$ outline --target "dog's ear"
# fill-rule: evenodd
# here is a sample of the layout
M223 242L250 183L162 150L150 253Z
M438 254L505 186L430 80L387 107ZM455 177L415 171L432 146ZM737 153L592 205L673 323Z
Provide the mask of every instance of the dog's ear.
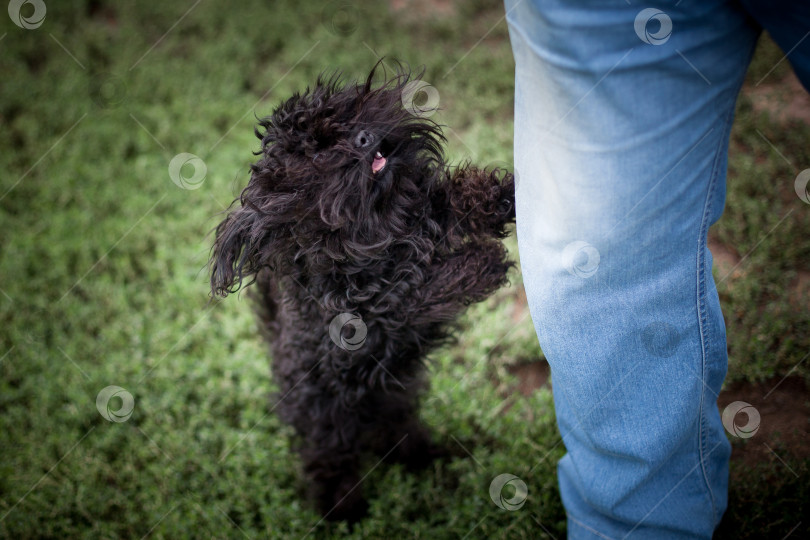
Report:
M298 208L300 204L299 193L272 193L267 178L255 170L252 178L237 202L239 206L231 211L217 227L210 260L212 294L224 297L239 290L243 285L247 286L261 269L267 267L283 271L294 257L296 246L291 230L301 219ZM250 279L249 283L243 283L245 279Z
M216 229L216 237L210 261L211 275L211 294L224 297L240 288L245 277L254 275L257 270L258 256L257 243L252 233L255 227L256 215L250 208L241 207L229 213Z
M234 210L218 225L210 262L211 272L211 294L224 297L241 289L244 279L253 278L261 268L270 264L273 248L273 239L277 237L278 230L262 211L250 204L245 204ZM244 285L249 285L252 281Z

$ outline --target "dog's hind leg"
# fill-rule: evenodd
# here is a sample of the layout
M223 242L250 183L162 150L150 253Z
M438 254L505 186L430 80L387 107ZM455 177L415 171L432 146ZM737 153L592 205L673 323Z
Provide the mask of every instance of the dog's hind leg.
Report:
M410 470L419 470L429 466L434 459L446 457L450 454L445 448L434 443L428 429L423 425L418 416L418 406L415 398L418 392L417 387L401 392L391 392L380 390L370 397L368 408L375 411L375 417L372 429L367 430L365 438L368 446L374 454L390 463L400 463Z
M368 505L362 494L362 478L359 472L359 457L356 453L343 451L337 448L323 447L313 448L311 447L302 451L305 473L309 484L308 489L318 512L328 521L338 521L345 520L351 523L357 522L367 514Z
M334 397L330 397L329 390L314 384L302 383L289 397L294 403L284 403L279 411L287 422L292 423L301 439L299 450L302 459L309 495L319 513L327 520L356 522L366 515L368 506L363 496L360 462L362 451L359 446L359 422L354 411L343 406Z
M389 426L385 437L381 438L375 449L375 453L383 457L388 463L400 463L410 470L414 471L423 469L429 466L433 460L447 457L449 453L446 448L434 443L428 429L414 416L407 421L394 426Z
M249 293L254 305L255 311L258 317L259 329L265 339L272 343L274 339L278 336L280 329L278 321L278 315L280 300L277 280L273 274L267 269L263 269L257 274L255 286L249 289Z

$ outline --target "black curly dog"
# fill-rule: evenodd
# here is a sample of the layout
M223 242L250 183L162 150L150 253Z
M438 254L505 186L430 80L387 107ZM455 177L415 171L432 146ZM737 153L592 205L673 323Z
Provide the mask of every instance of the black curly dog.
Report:
M360 489L362 458L370 453L415 468L426 466L440 452L418 419L417 404L426 384L423 376L426 353L449 339L457 317L468 304L481 301L506 282L506 273L512 265L501 242L514 218L514 176L503 170L484 171L468 164L451 168L443 160L441 128L408 100L415 87L409 75L400 72L380 85L372 84L376 66L365 82L341 85L339 77L319 78L315 88L293 96L258 124L262 148L238 204L217 227L211 263L212 294L226 296L250 279L263 331L271 345L273 375L280 388L276 408L282 420L295 428L304 468L317 509L329 519L357 521L368 509Z

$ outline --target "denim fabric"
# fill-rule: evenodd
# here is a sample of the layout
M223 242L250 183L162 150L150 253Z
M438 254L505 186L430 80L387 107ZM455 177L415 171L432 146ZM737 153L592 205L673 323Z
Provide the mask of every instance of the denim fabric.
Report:
M736 99L761 28L739 3L691 0L662 4L660 9L624 0L506 0L507 19L516 64L515 157L518 241L526 291L538 338L550 365L558 424L567 452L557 466L561 496L568 515L568 538L710 538L727 505L729 446L715 402L727 370L725 327L712 274L712 257L707 245L707 229L723 212L729 134Z

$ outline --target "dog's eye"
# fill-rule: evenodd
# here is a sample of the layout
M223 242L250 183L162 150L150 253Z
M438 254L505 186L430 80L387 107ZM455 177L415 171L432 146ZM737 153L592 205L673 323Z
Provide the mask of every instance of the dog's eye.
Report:
M334 136L326 134L315 134L314 139L315 147L319 150L330 148L334 146L336 142L336 138Z

